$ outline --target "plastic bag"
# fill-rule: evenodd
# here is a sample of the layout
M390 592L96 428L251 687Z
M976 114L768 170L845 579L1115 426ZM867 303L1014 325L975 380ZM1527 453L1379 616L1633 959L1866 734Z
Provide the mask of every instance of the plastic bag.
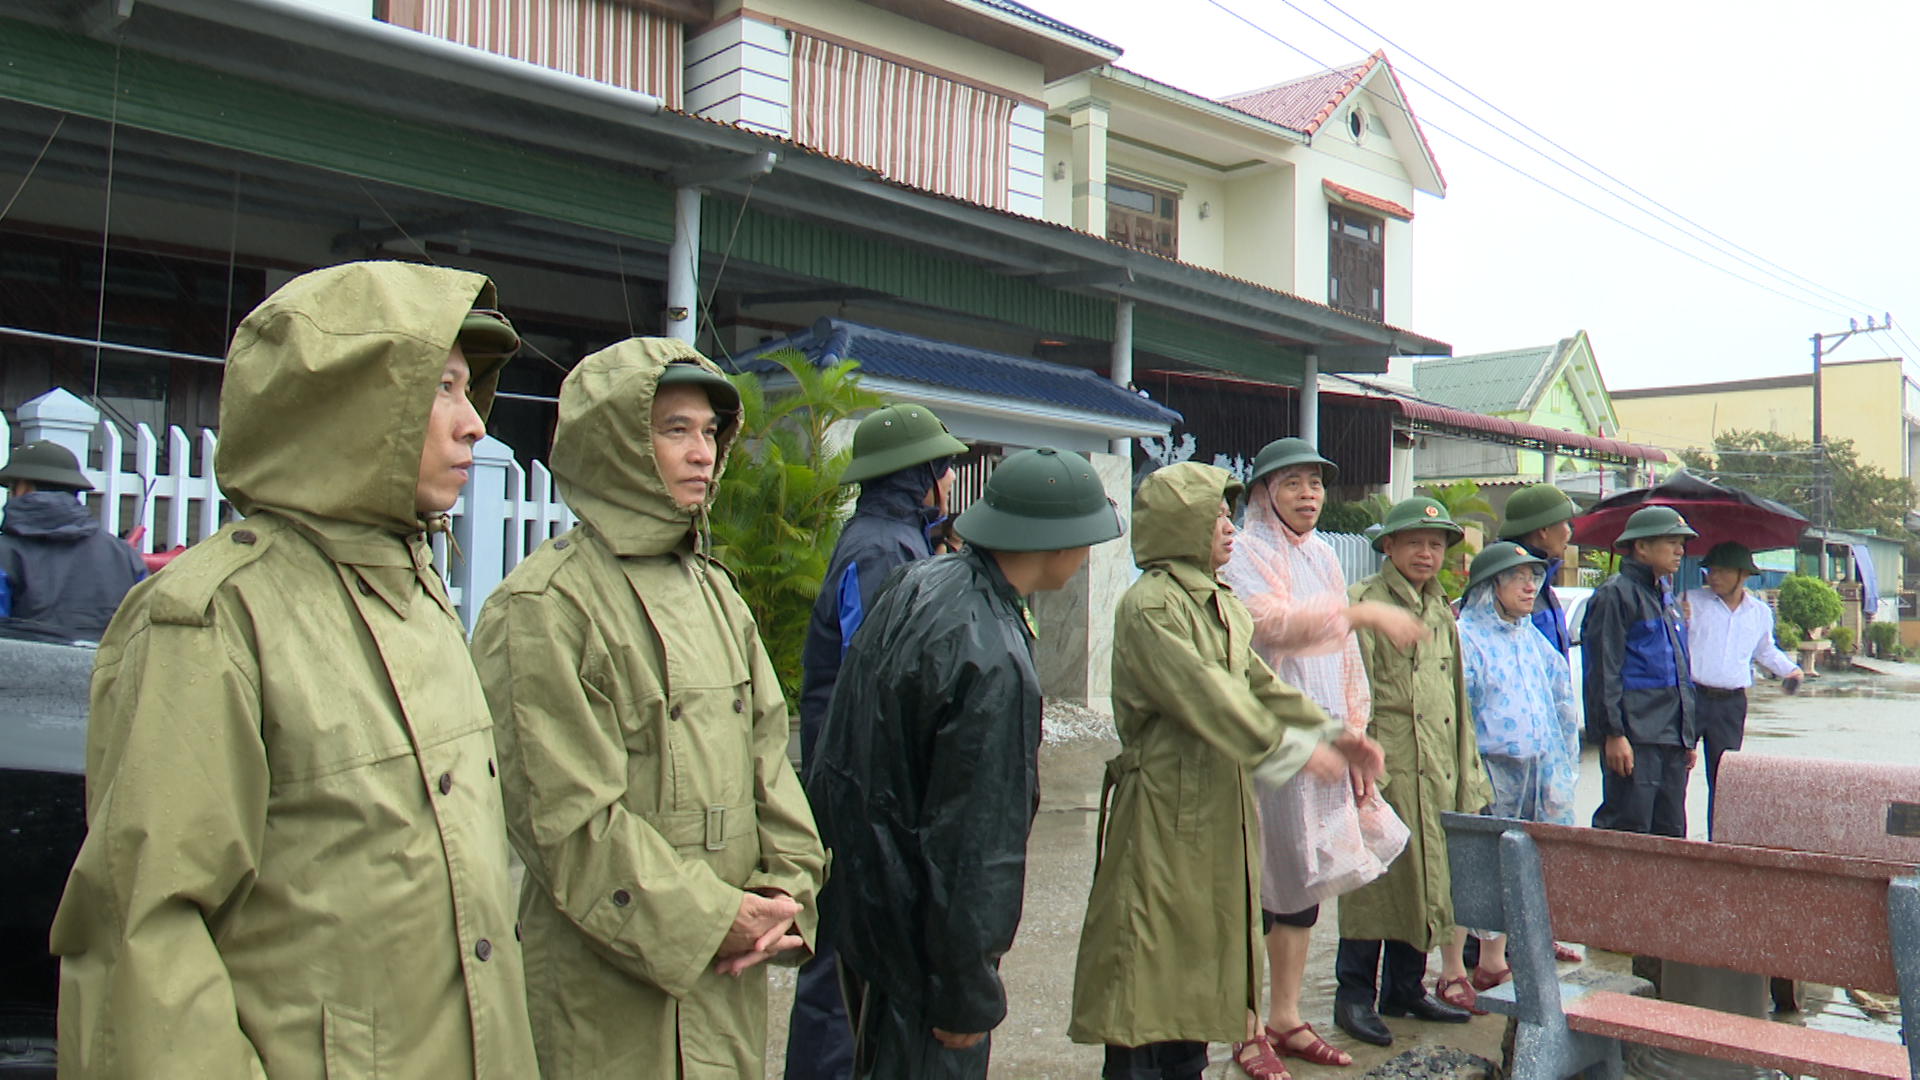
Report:
M1326 782L1304 771L1276 789L1260 784L1257 798L1261 821L1262 859L1261 908L1281 915L1301 911L1353 890L1380 877L1406 847L1410 831L1375 789L1365 805L1356 805L1348 777Z

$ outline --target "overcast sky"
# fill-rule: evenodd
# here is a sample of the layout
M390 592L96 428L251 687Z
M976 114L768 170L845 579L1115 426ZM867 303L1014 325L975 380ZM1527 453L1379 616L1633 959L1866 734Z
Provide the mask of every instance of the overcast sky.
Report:
M1355 61L1375 47L1387 49L1448 181L1447 198L1417 197L1413 329L1449 342L1460 355L1547 343L1585 328L1611 389L1789 374L1810 369L1811 334L1847 329L1847 317L1892 314L1909 336L1920 342L1920 35L1920 4L1910 0L1823 0L1817 3L1620 0L1580 5L1523 0L1311 0L1292 1L1360 44L1350 44L1279 0L1218 0L1321 62L1316 63L1249 28L1209 0L1026 0L1034 7L1124 47L1123 66L1213 98ZM1504 136L1507 132L1552 153L1552 148L1449 83L1435 69L1554 141L1736 245L1856 301L1788 299L1710 268L1576 205L1463 144L1461 139L1656 236L1796 298L1805 291L1686 238L1606 196ZM1896 335L1874 334L1849 341L1833 359L1920 355L1920 349Z

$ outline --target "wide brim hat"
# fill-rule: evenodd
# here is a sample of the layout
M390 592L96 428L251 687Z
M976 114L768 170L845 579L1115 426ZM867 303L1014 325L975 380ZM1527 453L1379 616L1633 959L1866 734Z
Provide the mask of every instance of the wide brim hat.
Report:
M0 469L0 482L26 481L42 487L88 492L95 490L94 486L80 469L77 459L68 449L54 442L42 440L24 445L13 450L4 467Z
M1507 540L1503 540L1484 549L1473 559L1470 566L1468 588L1470 590L1512 568L1529 565L1545 566L1547 561L1530 553L1520 544Z
M1415 496L1397 503L1389 510L1378 531L1373 537L1372 545L1376 551L1383 551L1382 540L1395 534L1422 529L1439 529L1451 535L1449 546L1462 540L1465 534L1464 529L1452 519L1446 507L1434 499Z
M1006 458L989 477L983 495L958 516L953 529L966 543L988 550L1011 552L1065 550L1118 539L1124 532L1118 507L1109 499L1092 465L1078 454L1049 447L1023 451Z
M722 427L730 424L740 411L740 395L737 387L724 375L691 361L674 361L665 368L658 381L658 387L679 385L699 387L706 392L712 408L722 419Z
M1667 506L1653 506L1638 510L1629 517L1626 526L1614 543L1616 549L1630 547L1633 540L1677 536L1691 539L1699 535L1688 524L1679 511Z
M1534 531L1571 519L1578 511L1571 498L1553 484L1539 483L1522 488L1510 496L1505 507L1505 518L1498 535L1501 540L1522 539Z
M852 441L853 456L840 478L840 484L859 483L885 476L919 464L966 454L970 448L951 434L933 411L919 404L901 403L878 408L859 423Z
M1312 444L1302 438L1288 437L1269 442L1258 453L1246 483L1249 488L1265 476L1296 465L1316 464L1321 467L1323 484L1332 484L1340 473L1337 465L1321 455Z
M1750 549L1736 542L1726 541L1714 545L1707 553L1703 560L1703 565L1708 568L1722 568L1743 571L1748 577L1762 573L1761 569L1755 564Z

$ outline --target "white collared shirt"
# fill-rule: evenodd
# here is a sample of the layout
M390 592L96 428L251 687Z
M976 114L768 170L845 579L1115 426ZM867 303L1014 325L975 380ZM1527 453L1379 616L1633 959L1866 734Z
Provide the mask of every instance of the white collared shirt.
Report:
M1744 588L1741 603L1733 610L1712 590L1704 587L1690 590L1684 595L1689 607L1688 635L1691 673L1694 684L1719 689L1744 689L1752 685L1752 663L1757 661L1782 678L1799 666L1777 647L1774 640L1775 614L1763 600Z

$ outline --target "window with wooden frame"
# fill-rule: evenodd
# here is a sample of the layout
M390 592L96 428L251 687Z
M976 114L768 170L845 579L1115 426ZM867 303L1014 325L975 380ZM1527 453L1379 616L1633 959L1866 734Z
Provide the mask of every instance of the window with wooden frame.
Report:
M1109 182L1107 186L1107 238L1172 258L1178 258L1178 218L1179 196L1173 192L1130 182Z
M1330 226L1328 255L1329 277L1328 304L1334 308L1374 320L1384 320L1384 219L1359 212L1340 204L1328 204L1328 214Z

